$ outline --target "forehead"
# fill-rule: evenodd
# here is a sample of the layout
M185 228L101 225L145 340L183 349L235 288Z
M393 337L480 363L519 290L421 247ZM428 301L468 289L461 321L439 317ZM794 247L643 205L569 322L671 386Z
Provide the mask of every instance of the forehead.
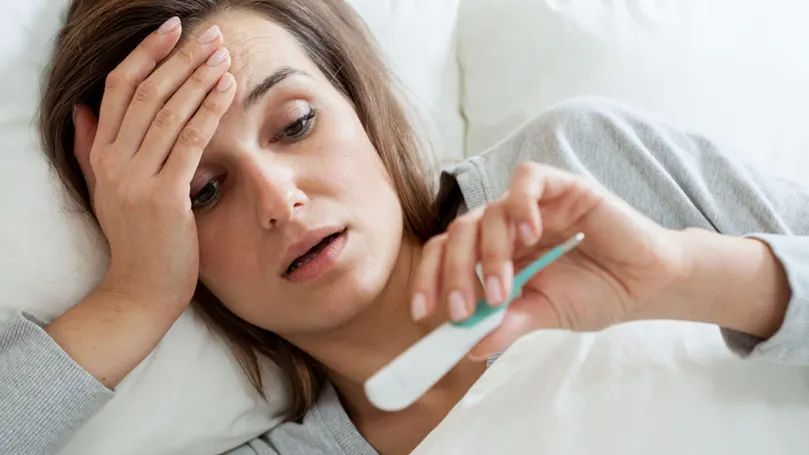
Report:
M296 38L285 29L265 16L255 12L243 10L234 10L216 16L199 25L193 32L194 36L214 24L219 26L223 35L225 47L230 51L232 63L230 69L238 84L237 101L242 98L246 89L258 83L281 67L289 67L300 69L313 76L319 74L318 69Z

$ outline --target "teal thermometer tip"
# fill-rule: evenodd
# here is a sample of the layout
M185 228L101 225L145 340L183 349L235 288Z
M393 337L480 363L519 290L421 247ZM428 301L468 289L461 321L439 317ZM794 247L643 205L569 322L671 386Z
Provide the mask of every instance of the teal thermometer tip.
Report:
M474 326L491 315L500 311L504 311L515 298L520 295L522 288L532 277L567 253L575 248L584 240L584 233L579 233L549 251L523 269L515 276L511 293L504 304L495 307L491 306L483 299L477 301L474 314L469 318L463 321L457 322L453 321L452 324L458 327L470 327Z

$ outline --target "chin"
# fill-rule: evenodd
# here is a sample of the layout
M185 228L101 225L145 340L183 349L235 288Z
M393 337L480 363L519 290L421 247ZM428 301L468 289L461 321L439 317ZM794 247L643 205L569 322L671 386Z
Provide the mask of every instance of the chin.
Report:
M325 332L348 326L364 314L374 311L374 307L382 303L380 299L389 283L396 261L398 254L378 255L360 254L356 259L345 264L344 272L328 286L320 290L317 297L313 296L310 304L306 306L308 315L306 323L308 331Z
M324 317L319 319L327 321L333 327L339 327L347 324L380 303L380 297L383 293L388 283L391 272L390 268L374 260L372 263L353 269L348 276L338 282L328 291L328 295L322 300L321 313Z

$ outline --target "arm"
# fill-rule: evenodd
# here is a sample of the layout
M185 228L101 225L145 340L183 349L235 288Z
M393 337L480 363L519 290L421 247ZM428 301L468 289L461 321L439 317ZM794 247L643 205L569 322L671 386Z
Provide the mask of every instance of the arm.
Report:
M0 408L0 453L50 454L55 452L61 443L114 396L112 389L150 353L182 310L180 305L173 311L163 311L136 304L98 291L48 325L28 314L18 313L0 332L0 395L3 399Z
M805 314L809 307L806 283L809 272L809 250L806 236L758 235L747 237L731 237L700 230L685 230L683 234L684 242L693 260L688 272L669 292L663 306L673 318L713 323L723 327L722 333L731 348L742 356L754 353L780 360L804 363L809 362L809 331L806 326L809 316Z
M666 227L683 231L686 248L694 258L688 273L673 290L669 314L654 316L714 322L725 328L722 332L734 350L788 361L809 362L809 315L804 314L809 308L809 215L809 190L792 183L766 177L744 167L710 141L651 121L635 111L606 102L597 100L569 102L555 107L524 127L482 158L472 162L478 171L488 175L488 190L497 195L506 190L514 164L521 161L536 161L592 177L648 217ZM776 335L769 337L774 327L778 327Z
M179 299L171 304L152 304L125 297L120 293L105 290L103 284L93 294L45 327L44 331L77 363L105 387L113 389L153 350L186 308L185 302Z
M60 443L79 425L95 413L113 396L113 392L106 388L71 359L42 329L43 323L26 314L17 314L0 331L0 408L0 453L43 455L55 453Z
M41 322L19 317L3 331L0 340L0 389L7 400L0 409L0 453L47 454L108 400L115 385L148 355L191 301L199 276L199 247L195 218L188 190L203 151L234 98L236 89L228 57L214 66L205 63L222 48L223 38L218 27L208 28L212 39L184 41L176 54L183 24L175 17L147 36L107 77L97 117L90 106L76 105L73 112L74 140L73 154L87 184L92 210L110 246L110 264L104 281L92 295L43 329ZM169 128L153 126L154 115L161 109L180 113ZM132 103L133 95L148 82L160 89L149 100ZM150 126L118 134L130 125L129 118L143 117L131 124ZM192 129L196 133L194 142L176 140Z

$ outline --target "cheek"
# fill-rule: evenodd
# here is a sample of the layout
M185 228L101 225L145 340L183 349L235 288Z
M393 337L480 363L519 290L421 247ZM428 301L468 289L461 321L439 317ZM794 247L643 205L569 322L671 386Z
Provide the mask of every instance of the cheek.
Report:
M346 196L351 195L345 202L353 206L352 199L358 197L364 200L370 199L375 200L381 197L389 197L393 192L392 183L375 147L371 142L363 126L352 109L348 106L346 112L339 111L333 116L336 120L328 120L323 126L327 133L321 136L318 147L326 152L319 164L322 170L321 178L326 182L330 182Z
M250 277L256 273L257 255L257 248L250 248L251 237L247 232L243 232L248 224L239 222L239 218L223 216L217 214L198 223L199 246L200 256L200 280L224 303L233 310L232 305L236 305L245 298L240 294L247 290L243 284L250 282Z
M366 248L379 252L386 251L376 259L387 262L396 255L403 228L403 211L392 181L377 151L356 116L350 116L351 121L344 120L335 135L339 140L334 142L342 145L334 148L329 160L331 176L329 180L338 185L341 201L357 218L358 225L368 234ZM383 271L387 264L378 264Z

